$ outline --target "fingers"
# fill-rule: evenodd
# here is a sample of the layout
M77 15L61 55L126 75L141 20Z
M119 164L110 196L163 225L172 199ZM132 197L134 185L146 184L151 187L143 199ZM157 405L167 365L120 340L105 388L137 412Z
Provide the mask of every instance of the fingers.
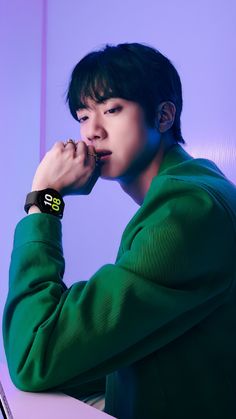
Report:
M93 164L97 165L98 161L98 157L95 151L94 147L89 145L87 148L87 151L88 161L93 163Z
M60 152L67 152L72 153L74 157L77 157L79 162L84 162L84 164L88 165L93 167L98 164L99 160L99 159L96 154L94 146L88 145L83 141L82 140L78 141L75 141L71 139L69 139L64 142L60 141L56 142L52 148L53 148Z
M87 163L87 145L82 141L78 141L76 145L75 153L74 155L78 163L83 165L84 167Z
M76 155L82 159L84 159L85 164L90 166L95 167L96 161L96 153L94 147L90 145L87 146L85 142L83 141L79 141L77 144Z
M71 139L69 139L65 141L59 141L55 142L52 148L53 149L57 149L61 151L76 150L78 142Z
M77 157L79 155L83 155L85 158L87 155L87 146L85 142L81 140L76 143L76 153Z
M64 142L60 141L56 141L58 142L55 142L51 149L52 150L63 151L64 149Z
M75 155L77 147L77 142L71 139L68 139L68 140L64 142L64 152L67 153L74 155Z

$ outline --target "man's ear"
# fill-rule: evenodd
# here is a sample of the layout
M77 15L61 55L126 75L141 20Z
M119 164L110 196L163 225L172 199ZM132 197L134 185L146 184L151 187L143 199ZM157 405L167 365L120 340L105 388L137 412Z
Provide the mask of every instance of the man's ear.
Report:
M172 126L175 120L176 108L173 102L169 101L165 101L160 103L157 110L157 116L156 114L155 124L161 134L169 130Z

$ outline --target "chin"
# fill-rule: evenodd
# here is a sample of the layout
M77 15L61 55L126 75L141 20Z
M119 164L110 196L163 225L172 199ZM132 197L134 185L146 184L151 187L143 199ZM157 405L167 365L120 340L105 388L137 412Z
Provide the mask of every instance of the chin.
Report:
M124 172L124 169L123 172L120 168L120 171L118 168L114 168L114 165L112 169L112 167L105 167L101 168L100 178L102 179L111 180L118 180L123 176Z

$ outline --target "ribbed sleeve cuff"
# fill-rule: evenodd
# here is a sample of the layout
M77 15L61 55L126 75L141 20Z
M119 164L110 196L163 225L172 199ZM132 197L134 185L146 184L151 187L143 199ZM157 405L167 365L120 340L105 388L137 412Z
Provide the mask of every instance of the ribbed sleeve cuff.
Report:
M14 247L16 248L31 242L42 242L56 246L62 249L62 227L60 219L53 215L40 213L31 214L23 218L17 225L15 230L14 241Z

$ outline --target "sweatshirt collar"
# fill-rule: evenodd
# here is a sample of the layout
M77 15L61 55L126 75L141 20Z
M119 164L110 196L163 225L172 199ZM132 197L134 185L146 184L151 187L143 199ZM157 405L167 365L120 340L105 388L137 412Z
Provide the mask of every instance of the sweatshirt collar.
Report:
M175 144L169 148L165 154L160 166L157 176L165 171L169 169L173 166L177 165L185 161L193 159L193 157L189 154L178 144Z

